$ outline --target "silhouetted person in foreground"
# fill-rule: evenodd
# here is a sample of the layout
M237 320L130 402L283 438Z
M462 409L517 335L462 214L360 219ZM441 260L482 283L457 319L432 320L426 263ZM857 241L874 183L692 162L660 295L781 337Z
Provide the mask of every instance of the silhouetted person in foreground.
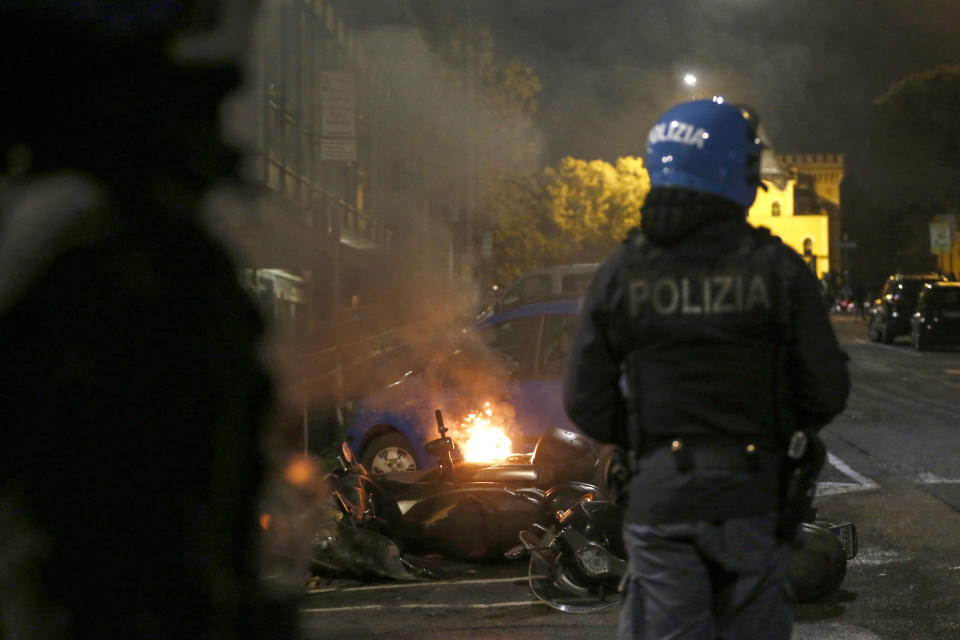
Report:
M238 281L237 265L202 224L201 199L214 182L238 182L238 154L219 139L220 101L241 82L236 58L252 16L252 3L37 0L0 4L5 98L0 103L5 159L0 204L0 638L285 638L296 633L292 606L264 593L258 574L257 501L263 468L261 440L273 399L270 378L257 356L266 327Z

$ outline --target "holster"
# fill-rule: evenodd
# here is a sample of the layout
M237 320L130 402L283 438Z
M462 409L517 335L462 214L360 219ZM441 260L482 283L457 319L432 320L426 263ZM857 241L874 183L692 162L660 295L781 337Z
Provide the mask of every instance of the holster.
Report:
M816 481L826 461L826 449L819 437L812 433L806 433L806 447L800 456L795 458L788 452L784 456L780 474L780 488L781 492L780 513L777 528L777 534L780 539L798 546L802 544L799 535L802 523L808 519L816 492Z
M617 446L612 456L608 469L606 480L607 489L612 502L622 505L626 503L626 493L630 480L635 473L636 466L634 453Z

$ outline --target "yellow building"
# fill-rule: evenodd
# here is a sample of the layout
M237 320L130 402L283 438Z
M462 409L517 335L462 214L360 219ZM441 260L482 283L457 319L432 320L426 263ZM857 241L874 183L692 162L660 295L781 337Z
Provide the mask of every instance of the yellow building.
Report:
M748 222L754 226L765 227L802 255L819 279L830 269L830 215L826 212L798 214L796 198L797 176L782 166L773 152L764 152L761 162L761 177L766 188L758 190L757 197L748 213Z
M836 153L822 153L820 154L781 154L776 157L781 166L792 173L808 175L813 179L813 187L818 197L824 202L820 204L825 208L829 208L825 203L831 203L839 209L840 203L840 188L844 175L844 155Z
M830 269L836 273L843 273L846 267L844 263L844 244L840 191L844 175L844 155L837 153L816 153L812 154L780 154L776 157L780 165L798 180L795 214L828 214L830 229L830 246L833 250L829 256Z

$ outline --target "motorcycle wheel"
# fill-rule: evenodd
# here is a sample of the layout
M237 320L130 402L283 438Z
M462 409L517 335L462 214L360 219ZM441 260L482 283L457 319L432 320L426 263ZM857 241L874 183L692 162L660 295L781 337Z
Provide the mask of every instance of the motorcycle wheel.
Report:
M609 583L585 580L570 565L564 555L551 548L531 549L529 569L529 585L531 592L539 599L552 608L569 613L594 613L619 606L623 603L624 595L618 591L615 583Z

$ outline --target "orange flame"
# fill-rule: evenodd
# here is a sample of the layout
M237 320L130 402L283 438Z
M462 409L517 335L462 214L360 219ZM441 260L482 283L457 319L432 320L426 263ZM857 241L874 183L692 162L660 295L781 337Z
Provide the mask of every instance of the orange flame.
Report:
M469 413L463 420L458 429L453 430L452 436L458 443L466 461L475 462L483 462L499 460L505 458L513 453L511 440L506 434L506 427L494 417L490 403L486 401L482 410Z

